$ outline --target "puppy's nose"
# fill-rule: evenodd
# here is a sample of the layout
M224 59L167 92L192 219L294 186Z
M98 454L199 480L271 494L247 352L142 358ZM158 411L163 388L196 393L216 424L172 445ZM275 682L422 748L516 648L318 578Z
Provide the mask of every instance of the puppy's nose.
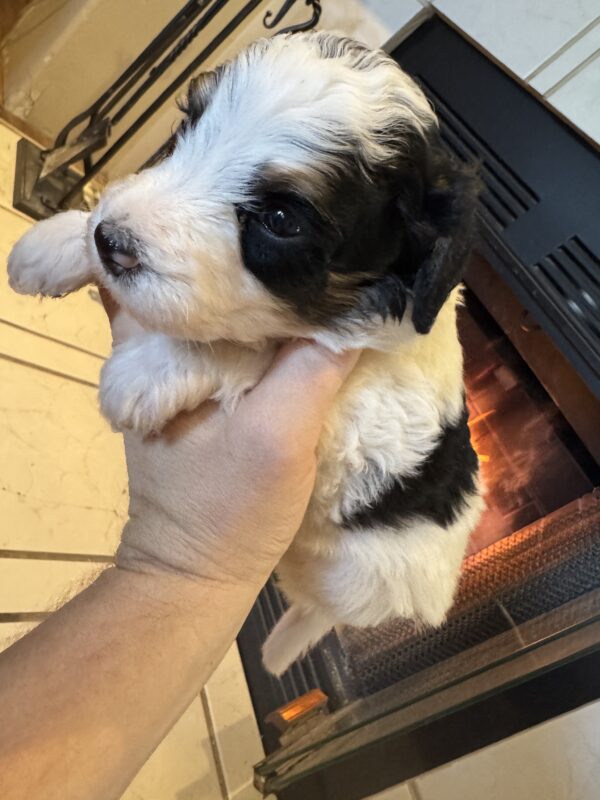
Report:
M133 269L141 266L137 256L134 251L130 238L115 226L109 223L101 222L94 231L94 239L99 256L104 266L113 276L118 277Z

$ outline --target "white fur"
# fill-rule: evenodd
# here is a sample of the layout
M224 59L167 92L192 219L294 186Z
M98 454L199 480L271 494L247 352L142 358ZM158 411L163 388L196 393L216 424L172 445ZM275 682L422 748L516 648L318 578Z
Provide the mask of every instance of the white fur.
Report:
M114 347L112 357L104 364L101 375L100 403L102 411L116 430L134 429L145 434L159 433L164 427L166 422L182 411L191 411L208 399L217 399L231 411L241 396L258 382L272 360L274 345L266 345L260 349L253 349L220 341L210 347L160 334L148 333L136 336Z
M269 636L263 652L264 663L273 674L280 674L293 660L306 652L323 633L340 623L369 627L400 615L433 626L441 624L453 600L468 539L484 509L480 493L472 495L454 523L446 528L424 519L409 520L401 531L383 526L367 530L344 530L342 518L371 503L398 477L412 476L435 446L442 424L456 422L463 408L462 352L456 333L455 311L459 291L455 291L442 309L429 336L416 338L408 336L391 352L366 350L343 388L324 428L318 452L319 467L313 496L300 531L277 568L280 586L293 605ZM411 324L404 320L399 328Z
M59 295L73 291L93 279L104 284L145 331L117 347L101 371L101 409L116 428L133 428L147 433L160 431L169 419L211 397L232 409L240 396L258 381L272 359L277 340L308 335L336 350L351 347L366 348L327 420L319 447L317 484L302 527L278 569L282 587L293 605L270 636L264 650L266 667L278 674L335 624L373 625L399 615L439 625L452 602L469 533L478 521L482 503L478 494L471 497L452 525L445 529L425 519L407 520L401 529L345 530L342 519L377 499L395 478L413 476L434 447L443 425L456 421L463 407L462 355L456 332L457 291L447 301L428 336L418 336L410 320L410 306L401 323L377 319L346 326L342 333L309 328L243 266L234 205L244 200L256 170L266 164L284 168L310 194L317 182L313 150L324 146L332 160L348 151L350 138L359 143L363 162L386 160L389 154L374 132L384 130L392 115L412 130L421 131L435 122L430 106L412 81L379 53L367 57L369 69L356 71L347 57L319 59L313 37L296 36L257 43L227 68L199 125L184 134L173 155L156 167L112 184L92 213L66 212L33 227L15 247L9 259L10 283L17 292ZM101 266L92 236L101 220L126 227L142 243L145 268L132 282L117 280ZM318 179L322 180L328 164L319 164Z
M57 297L76 290L91 282L93 274L86 241L88 213L74 210L57 215L35 225L15 244L8 258L8 269L9 283L12 289L20 294L50 296Z
M456 592L457 580L469 537L483 510L483 499L476 493L470 499L457 521L446 529L428 520L415 519L403 530L384 528L345 531L337 527L320 525L318 530L305 523L277 569L281 585L293 604L270 634L263 651L264 665L274 674L280 675L293 660L301 656L325 633L339 623L368 628L401 616L431 626L438 626L443 622Z
M295 602L282 616L271 631L262 651L264 667L275 676L281 675L294 660L301 657L325 635L331 630L336 621L332 615L322 611L318 605L305 606Z
M456 303L459 294L455 291L440 313L430 334L425 337L416 337L410 320L405 316L400 325L396 324L396 346L391 350L365 349L324 427L319 452L322 461L312 503L322 506L332 520L338 523L357 509L370 505L393 480L394 476L407 477L414 475L435 446L442 425L456 422L463 408L462 351L456 333Z

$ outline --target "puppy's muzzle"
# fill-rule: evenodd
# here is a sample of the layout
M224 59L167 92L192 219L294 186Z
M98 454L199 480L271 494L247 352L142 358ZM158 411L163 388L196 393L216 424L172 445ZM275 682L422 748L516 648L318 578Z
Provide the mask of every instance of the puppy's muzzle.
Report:
M95 228L94 238L99 257L107 271L117 278L127 274L131 275L143 267L139 259L135 242L127 232L110 223L102 222Z

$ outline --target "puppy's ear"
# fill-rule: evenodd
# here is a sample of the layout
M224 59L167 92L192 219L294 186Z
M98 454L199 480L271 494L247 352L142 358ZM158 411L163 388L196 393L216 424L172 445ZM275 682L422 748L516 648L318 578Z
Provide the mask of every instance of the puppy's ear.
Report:
M458 165L437 146L430 151L425 173L407 181L397 203L404 219L407 238L411 254L412 272L410 279L413 302L412 320L417 333L428 334L445 301L454 287L460 282L474 238L476 204L479 187L476 165L470 166Z
M178 101L178 105L180 109L185 115L184 124L194 125L199 121L210 102L215 90L221 79L225 70L225 65L219 65L215 69L201 73L189 82L186 96Z

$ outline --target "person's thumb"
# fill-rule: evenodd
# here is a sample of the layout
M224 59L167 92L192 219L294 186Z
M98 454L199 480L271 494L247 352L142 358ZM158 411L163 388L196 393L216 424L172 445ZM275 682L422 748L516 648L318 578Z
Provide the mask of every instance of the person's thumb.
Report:
M265 376L246 398L254 413L259 413L271 427L283 426L291 434L303 435L316 444L323 422L339 390L359 359L360 354L357 350L335 353L312 341L300 340L284 346Z

